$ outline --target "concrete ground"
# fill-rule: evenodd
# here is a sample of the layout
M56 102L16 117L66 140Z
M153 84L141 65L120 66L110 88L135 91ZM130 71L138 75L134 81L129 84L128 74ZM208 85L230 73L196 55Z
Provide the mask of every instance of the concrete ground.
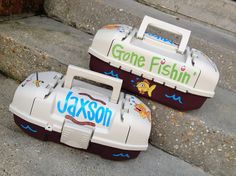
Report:
M192 0L185 1L175 0L170 1L162 0L137 0L138 2L143 3L149 6L151 6L157 9L171 14L175 14L177 16L190 18L199 21L206 24L207 25L212 25L234 34L235 36L236 32L236 13L235 9L236 7L236 3L231 0Z
M0 146L0 156L1 160L0 165L0 176L13 176L22 175L27 176L52 175L56 176L87 175L91 176L96 175L104 176L105 175L110 176L121 175L128 176L137 175L144 176L142 175L151 176L190 176L210 176L210 174L204 173L201 169L191 165L150 145L147 151L141 153L137 159L123 162L115 162L103 159L99 156L58 144L40 141L31 137L26 134L14 124L13 117L11 113L8 110L9 105L13 97L15 90L19 83L0 74L0 137L1 141Z

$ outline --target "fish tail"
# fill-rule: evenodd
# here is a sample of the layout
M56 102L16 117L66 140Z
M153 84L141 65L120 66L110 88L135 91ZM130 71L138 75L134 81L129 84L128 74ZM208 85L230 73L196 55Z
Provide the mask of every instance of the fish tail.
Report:
M156 88L156 85L152 85L149 89L148 92L148 96L151 97L152 95L153 90Z

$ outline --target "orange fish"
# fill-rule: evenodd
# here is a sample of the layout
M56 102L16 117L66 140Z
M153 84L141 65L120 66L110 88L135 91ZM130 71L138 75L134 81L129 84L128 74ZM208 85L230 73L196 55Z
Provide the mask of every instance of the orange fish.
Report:
M109 24L111 25L107 25L102 28L109 29L116 29L120 27L120 25L116 24Z
M140 103L141 104L135 104L135 111L137 111L143 119L147 118L150 123L151 121L151 114L149 110L148 112L144 104Z

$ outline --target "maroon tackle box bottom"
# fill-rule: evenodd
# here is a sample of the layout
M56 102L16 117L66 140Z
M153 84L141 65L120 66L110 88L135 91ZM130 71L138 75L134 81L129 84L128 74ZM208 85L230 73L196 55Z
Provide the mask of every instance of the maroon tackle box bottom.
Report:
M103 61L92 55L91 54L90 63L90 69L97 72L103 73L103 74L122 79L123 83L122 88L131 92L138 95L148 98L152 100L176 109L183 111L191 110L200 108L203 104L206 101L207 97L200 96L188 93L185 93L155 82L142 77L143 76L138 76L131 73L115 67L110 65L110 64Z
M139 156L140 151L136 151L124 150L98 144L90 142L87 150L84 149L80 149L94 154L100 155L103 158L112 160L117 161L127 160L137 158L138 154ZM61 134L62 133L57 133L59 132L45 130L44 128L26 121L18 116L14 114L14 120L15 122L24 132L33 137L44 141L52 141L54 142L64 144L60 142Z

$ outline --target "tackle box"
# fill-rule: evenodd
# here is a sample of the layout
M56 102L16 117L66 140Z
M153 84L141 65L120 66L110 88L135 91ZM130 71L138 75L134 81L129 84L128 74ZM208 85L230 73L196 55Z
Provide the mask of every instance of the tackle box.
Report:
M138 30L128 25L116 24L108 25L98 30L89 49L91 57L90 64L90 69L113 77L123 79L123 83L122 88L134 93L151 99L176 109L184 111L200 108L207 98L213 97L216 86L219 79L219 73L215 64L205 54L198 50L187 46L190 36L190 31L148 16L145 16ZM147 26L151 26L181 37L179 44L162 36L153 33L147 32Z
M40 72L29 75L18 87L15 92L13 100L10 106L10 110L14 115L15 123L25 132L31 136L43 140L47 140L65 144L72 147L82 149L99 155L105 158L113 160L126 160L136 158L140 152L147 150L149 137L151 129L151 114L150 110L144 103L134 96L120 92L122 84L122 80L74 66L70 65L65 76L56 72ZM100 87L96 85L73 78L78 77L110 86L112 90Z

